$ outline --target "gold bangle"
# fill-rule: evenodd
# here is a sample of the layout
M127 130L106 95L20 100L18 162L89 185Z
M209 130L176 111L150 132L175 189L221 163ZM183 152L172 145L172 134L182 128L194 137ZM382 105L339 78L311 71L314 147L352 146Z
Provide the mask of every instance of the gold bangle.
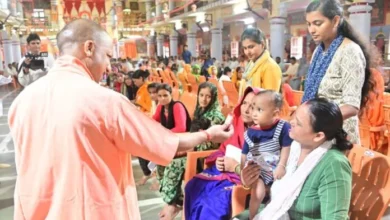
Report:
M234 170L235 173L240 176L241 173L240 164L237 164Z
M285 168L286 170L286 166L282 164L278 164L277 166L281 166Z
M250 190L252 188L245 186L243 183L242 186L245 190Z

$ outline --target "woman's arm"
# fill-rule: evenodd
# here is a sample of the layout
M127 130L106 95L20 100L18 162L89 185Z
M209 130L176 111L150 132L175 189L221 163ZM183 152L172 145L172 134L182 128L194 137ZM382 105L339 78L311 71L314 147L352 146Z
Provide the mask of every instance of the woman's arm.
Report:
M343 80L342 97L342 101L340 105L340 109L342 113L344 120L357 115L359 111L361 103L362 93L362 89L365 79L365 71L366 63L364 56L360 48L356 45L350 45L345 48L343 59L340 62L340 66L341 76Z
M349 105L343 105L339 107L341 108L340 109L343 117L343 120L345 120L354 116L358 115L359 111L359 109L353 106Z
M336 160L331 163L329 163L327 167L323 172L320 178L320 185L318 190L320 202L321 212L321 219L329 220L332 219L348 219L348 213L350 204L352 187L352 170L347 160Z
M182 104L178 103L175 103L173 107L173 114L175 123L174 128L171 129L172 132L177 133L181 133L186 132L186 123L187 115L185 109L185 108Z

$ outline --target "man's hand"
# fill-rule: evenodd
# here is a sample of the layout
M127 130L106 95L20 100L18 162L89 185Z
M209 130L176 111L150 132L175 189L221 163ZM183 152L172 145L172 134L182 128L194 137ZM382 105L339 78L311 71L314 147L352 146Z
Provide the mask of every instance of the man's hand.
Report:
M25 64L30 65L32 60L31 58L26 58L24 61Z
M234 131L233 126L224 124L225 125L214 125L207 129L207 133L210 134L211 138L211 140L209 141L216 143L221 143L233 135Z

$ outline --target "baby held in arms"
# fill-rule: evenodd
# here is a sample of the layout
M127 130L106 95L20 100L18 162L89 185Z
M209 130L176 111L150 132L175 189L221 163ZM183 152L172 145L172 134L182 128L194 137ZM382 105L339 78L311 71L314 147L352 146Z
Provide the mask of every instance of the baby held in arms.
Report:
M280 94L271 90L265 90L260 92L253 98L252 109L252 117L254 124L252 127L248 128L244 135L245 141L242 152L243 155L242 160L243 164L252 161L260 165L261 169L258 181L254 183L251 187L251 198L249 206L250 215L250 219L254 218L265 196L266 191L266 187L270 187L275 179L281 179L286 173L285 167L287 162L292 140L289 135L290 124L280 118L280 113L283 103L283 99Z

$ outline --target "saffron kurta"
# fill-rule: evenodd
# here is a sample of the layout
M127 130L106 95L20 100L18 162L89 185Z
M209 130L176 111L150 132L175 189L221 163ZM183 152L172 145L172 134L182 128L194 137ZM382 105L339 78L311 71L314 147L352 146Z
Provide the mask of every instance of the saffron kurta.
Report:
M171 161L177 150L179 139L176 135L148 117L133 106L123 95L100 86L92 80L92 75L84 65L78 59L68 56L63 56L58 59L49 74L28 87L15 99L9 111L9 122L15 145L15 157L18 176L15 189L15 219L42 220L81 220L85 219L96 220L118 219L123 220L136 220L140 219L130 154L151 160L162 165L166 165Z

